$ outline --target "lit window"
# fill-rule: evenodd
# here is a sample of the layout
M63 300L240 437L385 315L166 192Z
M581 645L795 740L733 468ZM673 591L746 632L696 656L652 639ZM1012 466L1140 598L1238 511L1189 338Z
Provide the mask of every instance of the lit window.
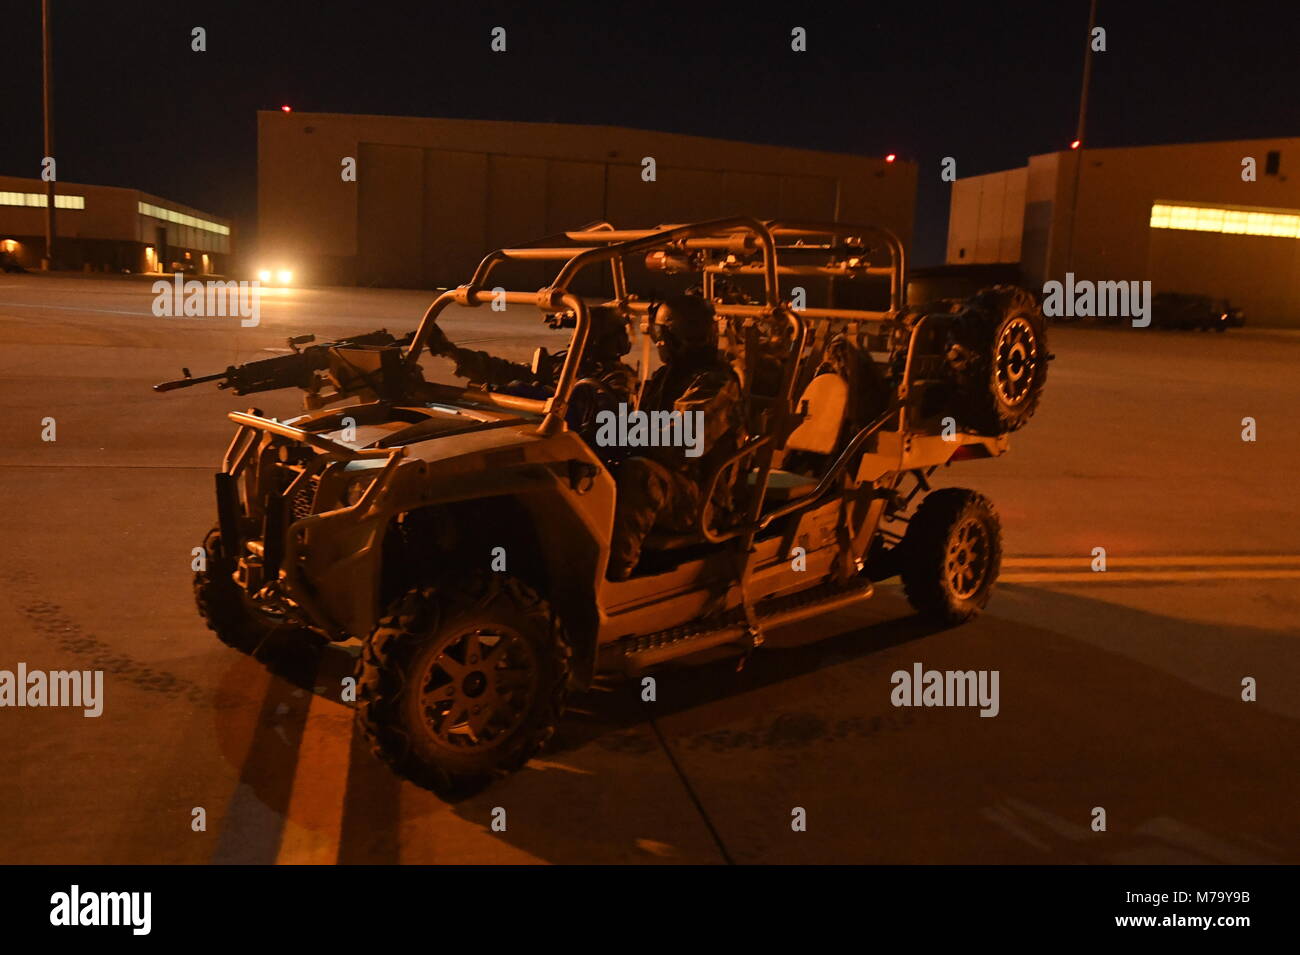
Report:
M1281 211L1274 212L1156 203L1151 210L1150 227L1155 228L1291 238L1300 238L1300 213Z
M1238 211L1229 211L1224 218L1224 232L1234 234L1246 234L1248 218L1245 213Z
M138 202L138 209L139 213L170 222L222 235L230 235L230 227L221 224L143 202Z
M48 196L43 193L0 192L0 205L45 208L48 204ZM55 194L55 207L69 209L85 209L85 199L81 196Z

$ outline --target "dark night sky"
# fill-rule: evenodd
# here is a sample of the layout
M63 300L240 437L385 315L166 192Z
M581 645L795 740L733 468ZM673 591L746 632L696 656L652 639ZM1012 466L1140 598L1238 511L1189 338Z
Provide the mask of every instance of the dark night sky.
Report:
M949 187L938 179L941 156L956 156L959 177L1020 165L1028 155L1064 147L1073 137L1087 14L1087 0L1041 0L1031 3L878 2L781 4L780 14L750 14L735 0L705 4L492 2L166 2L55 0L56 152L60 180L135 187L235 219L245 238L251 236L256 212L256 111L289 103L299 110L607 124L872 155L893 151L920 162L916 262L931 265L942 258ZM1099 24L1107 29L1108 51L1096 58L1088 146L1300 135L1300 6L1294 2L1184 3L1100 0ZM4 0L0 34L0 173L37 177L41 154L39 0ZM489 52L489 31L499 24L509 33L507 54ZM789 52L790 27L808 29L808 53ZM207 28L208 52L190 51L191 27Z

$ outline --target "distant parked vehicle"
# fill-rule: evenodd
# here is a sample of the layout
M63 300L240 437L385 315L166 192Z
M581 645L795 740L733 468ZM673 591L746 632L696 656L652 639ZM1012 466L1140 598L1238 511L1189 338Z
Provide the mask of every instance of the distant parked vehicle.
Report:
M1221 304L1223 308L1226 324L1229 327L1243 327L1245 324L1245 318L1244 311L1239 308L1232 307L1227 300L1223 300Z
M1153 299L1152 316L1152 326L1164 328L1223 332L1229 327L1242 327L1245 323L1244 312L1231 306L1227 300L1217 300L1205 295L1167 292L1155 294Z

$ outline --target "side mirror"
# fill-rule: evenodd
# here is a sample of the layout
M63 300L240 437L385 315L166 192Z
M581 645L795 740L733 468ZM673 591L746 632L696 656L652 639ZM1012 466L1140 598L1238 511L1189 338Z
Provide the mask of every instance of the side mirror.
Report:
M550 356L545 348L539 346L533 353L531 364L531 371L536 380L545 380L549 372L550 362Z

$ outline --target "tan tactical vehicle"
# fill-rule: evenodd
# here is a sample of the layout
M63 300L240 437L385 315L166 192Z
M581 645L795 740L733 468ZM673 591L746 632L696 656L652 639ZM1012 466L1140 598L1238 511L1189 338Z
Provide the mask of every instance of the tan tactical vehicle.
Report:
M602 223L487 255L468 284L439 295L406 340L380 332L157 387L162 390L216 378L239 394L293 385L307 391L305 414L282 422L253 411L230 414L238 428L217 476L217 526L207 538L208 564L195 581L199 610L222 641L246 651L286 627L363 645L358 672L358 717L379 754L399 772L429 786L518 769L552 736L570 688L585 688L600 670L632 672L725 643L747 652L763 642L764 631L868 599L875 581L899 573L912 606L939 625L957 624L983 609L999 569L1001 529L989 501L970 490L930 490L928 476L951 461L999 456L1039 402L1048 362L1042 318L1030 294L1008 286L923 309L904 307L904 249L890 232L875 227L734 219L624 232ZM735 507L724 514L707 505L690 535L651 535L636 574L623 582L607 580L619 451L590 441L590 411L601 403L601 381L579 375L595 308L642 334L655 301L632 288L668 288L689 283L716 306L721 342L741 380L748 434L710 476L710 490L727 481ZM541 396L426 381L420 363L439 317L449 305L480 307L492 303L535 307L552 328L572 328L569 349ZM508 291L494 273L558 263L552 282L540 291ZM834 298L875 285L882 294L877 309L835 307ZM573 290L607 281L604 305ZM638 373L651 371L647 345Z

